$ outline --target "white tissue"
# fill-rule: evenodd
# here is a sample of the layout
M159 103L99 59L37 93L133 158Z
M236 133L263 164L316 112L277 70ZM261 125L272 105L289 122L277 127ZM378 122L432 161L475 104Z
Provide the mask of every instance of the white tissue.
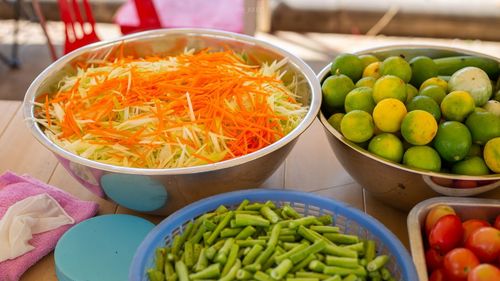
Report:
M0 262L10 259L13 259L34 249L34 247L27 242L32 239L34 234L40 233L52 230L64 225L75 223L74 219L70 216L65 211L54 198L44 192L43 194L28 197L10 206L6 213L0 220Z

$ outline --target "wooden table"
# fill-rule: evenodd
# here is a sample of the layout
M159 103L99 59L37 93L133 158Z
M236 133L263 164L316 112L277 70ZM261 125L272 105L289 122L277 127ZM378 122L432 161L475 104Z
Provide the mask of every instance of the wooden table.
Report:
M316 193L323 196L343 201L375 217L388 227L409 248L406 221L407 213L399 211L387 206L373 198L347 174L335 157L328 143L321 124L317 119L308 130L302 135L282 166L264 183L264 187L293 189ZM24 125L20 101L0 101L0 172L8 170L21 174L25 173L62 189L82 199L96 201L100 205L99 214L126 213L144 217L158 224L164 217L145 215L118 206L114 203L97 197L82 186L68 174L51 153L35 140ZM427 43L447 45L457 45L457 41L443 40L417 40L354 36L317 35L313 34L300 35L292 33L283 33L276 36L261 34L256 36L279 45L301 56L317 70L334 54L347 51L391 43ZM23 281L56 281L53 254L49 254L25 273L21 279ZM460 41L459 46L486 52L499 56L500 46L496 43L479 45L474 42L466 42ZM494 193L493 198L500 198L500 191Z

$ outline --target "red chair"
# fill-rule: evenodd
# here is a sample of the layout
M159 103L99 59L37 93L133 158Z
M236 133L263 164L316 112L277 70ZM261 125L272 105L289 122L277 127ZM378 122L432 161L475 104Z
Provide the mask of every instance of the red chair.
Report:
M152 0L132 0L134 1L129 1L123 6L120 9L115 20L120 27L122 34L127 34L147 30L161 28L161 23ZM121 11L123 15L127 15L130 13L136 13L132 16L119 16Z
M76 49L89 44L100 41L100 40L95 32L95 21L92 14L91 8L87 0L82 0L84 14L81 13L80 5L78 0L58 0L61 18L65 25L65 38L64 53L66 54Z

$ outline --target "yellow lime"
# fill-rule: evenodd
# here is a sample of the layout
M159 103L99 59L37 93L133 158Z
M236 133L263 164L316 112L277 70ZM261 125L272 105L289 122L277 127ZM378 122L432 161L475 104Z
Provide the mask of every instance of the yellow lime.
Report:
M393 162L399 163L402 159L404 150L403 149L403 145L400 139L396 136L390 133L383 133L373 137L370 142L368 146L368 151L369 151L381 157Z
M341 131L345 138L349 140L357 143L361 143L369 140L373 136L374 132L374 126L372 116L368 113L364 111L360 110L354 110L349 112L342 118L341 125Z
M486 175L490 173L488 168L483 158L477 156L466 158L452 165L452 172L456 174L467 175L475 176Z
M476 106L483 106L490 98L492 96L493 90L492 84L486 72L481 69L477 67L465 67L453 73L453 74L450 78L448 85L448 91L465 91L469 93L473 98Z
M344 53L346 54L341 54L334 59L331 66L331 74L334 75L339 74L343 74L349 77L352 81L356 81L360 79L362 75L364 67L363 62L356 55L350 54Z
M439 172L441 168L441 160L438 153L432 148L428 146L413 146L406 150L403 156L403 164L408 166L414 168Z
M423 110L428 112L432 114L436 120L437 121L439 121L441 117L441 113L439 105L437 104L435 100L430 97L426 96L420 96L420 95L415 97L408 103L407 104L407 109L408 111L419 110Z
M375 102L377 103L384 99L389 98L395 98L403 102L406 102L406 98L407 96L406 91L407 91L405 82L398 77L389 75L379 78L375 83L373 89L373 94Z
M439 106L446 95L446 91L441 87L436 85L431 85L424 88L419 91L419 95L427 96L432 98L436 101Z
M489 169L496 173L500 173L500 137L498 137L488 141L485 146L483 152L483 157Z
M430 58L426 56L417 56L410 60L409 63L412 71L412 75L410 83L416 87L420 87L421 84L426 80L430 78L438 76L438 70L437 66L434 61Z
M364 71L363 69L362 77L372 77L376 79L380 78L381 77L380 70L381 62L374 62L365 67Z
M469 130L471 134L473 142L479 144L483 145L487 143L491 139L496 137L500 137L500 118L496 116L492 113L487 111L483 112L476 111L470 114L467 118L465 123Z
M341 121L345 114L343 113L336 113L329 117L328 119L328 123L334 128L338 131L340 132L340 125Z
M455 121L446 121L439 125L437 134L434 139L433 145L443 159L449 162L454 162L459 161L463 159L468 155L472 142L471 134L465 125L459 122Z
M392 56L385 59L382 63L380 70L382 76L387 75L393 75L398 77L402 79L406 84L410 81L412 74L412 70L408 62L404 59L398 56Z
M443 117L447 120L456 121L462 122L468 115L474 111L475 107L474 99L472 97L468 92L462 91L454 91L445 96L441 104L441 109Z
M342 75L334 75L329 77L323 82L322 86L322 90L323 98L328 110L332 111L336 108L343 108L344 106L345 96L354 88L354 84L350 78L346 76L341 74Z
M445 80L441 78L437 77L433 77L426 80L421 84L419 89L423 89L431 85L436 85L442 87L446 92L448 89L448 82Z
M426 111L420 110L413 110L408 113L403 120L401 124L401 133L404 139L410 143L414 145L424 145L430 143L433 139L437 132L438 126L436 120L433 115Z
M408 104L414 97L418 95L418 90L414 86L410 84L406 84L406 89L407 97L405 103L406 104Z
M375 106L375 103L373 99L372 93L372 89L368 87L361 87L354 89L348 93L345 99L345 113L349 112L353 110L362 110L367 112L371 114Z
M369 54L365 54L367 55L360 55L359 58L363 63L363 67L365 68L370 64L374 62L378 62L379 60L376 56Z
M374 84L376 80L375 78L371 77L364 77L357 81L358 82L354 85L357 87L368 87L373 88Z
M384 132L396 132L400 130L401 123L407 112L405 105L401 101L397 99L392 98L388 98L379 102L375 107L373 111L373 117L375 124L377 128Z

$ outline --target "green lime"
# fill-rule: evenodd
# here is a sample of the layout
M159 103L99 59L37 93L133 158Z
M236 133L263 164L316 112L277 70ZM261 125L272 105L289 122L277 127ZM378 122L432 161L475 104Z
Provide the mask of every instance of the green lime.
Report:
M341 54L334 59L331 66L331 74L334 75L339 74L343 74L349 77L352 81L356 81L360 79L363 73L364 65L360 58L356 55L350 54L344 53L346 54Z
M360 55L359 58L362 62L363 63L363 67L365 68L370 64L374 62L378 62L379 60L376 56L369 54L365 54L367 55Z
M362 75L362 77L372 77L376 79L380 78L381 76L380 72L381 62L373 62L364 68Z
M469 115L465 123L471 134L473 142L479 144L483 145L487 143L491 139L496 137L500 137L500 118L494 115L493 113L487 111L485 112L474 112Z
M357 81L358 82L354 85L357 87L368 87L373 88L374 84L376 80L375 78L371 77L364 77Z
M407 98L405 102L405 104L408 104L414 97L418 95L418 90L414 86L410 84L406 84L406 88Z
M437 104L435 100L428 96L427 96L420 95L415 97L406 105L408 111L419 110L423 110L428 112L432 114L436 120L437 121L439 121L441 117L441 113L439 105Z
M481 107L475 107L474 112L473 110L473 114L475 112L488 112L488 110Z
M436 134L438 126L436 121L433 115L426 111L416 109L418 110L409 111L402 121L401 126L401 133L404 139L410 143L414 145L424 145L430 143L433 139Z
M402 79L406 84L410 81L412 74L412 70L408 62L404 59L398 56L392 56L385 59L382 63L380 70L382 76L387 75L393 75L398 77Z
M446 91L441 87L436 85L430 85L420 90L419 95L427 96L432 98L436 101L439 106L446 95Z
M473 156L475 157L466 158L452 165L452 172L456 174L465 175L478 176L482 175L486 175L490 173L488 168L485 162L482 158L483 157Z
M481 107L489 100L492 95L492 85L488 76L482 69L475 67L465 67L455 72L451 77L448 83L448 88L449 92L456 91L465 91L469 93L473 98L476 106Z
M388 98L379 102L375 107L373 111L373 119L376 126L379 129L383 132L391 132L393 133L399 131L403 118L407 115L407 110L404 104L400 100L392 98Z
M421 84L426 80L430 78L438 76L438 70L437 66L434 61L430 58L426 56L417 56L410 60L409 62L412 72L410 83L416 87L420 87Z
M373 99L372 93L372 89L368 87L361 87L354 89L348 93L345 99L345 113L349 112L353 110L362 110L367 112L371 114L375 106L375 103Z
M500 137L498 137L488 141L484 147L483 153L483 157L489 169L496 173L500 173Z
M374 125L372 117L369 113L361 110L354 110L345 114L341 122L341 131L345 138L349 140L357 143L361 143L369 140L373 136L374 132Z
M334 114L328 118L328 123L335 129L340 132L340 127L341 121L345 114L343 113L336 113Z
M436 85L442 87L446 92L448 89L448 82L445 80L439 77L433 77L424 81L420 86L420 90L425 88L431 85Z
M388 98L395 98L403 102L406 102L407 93L406 92L406 86L405 82L398 77L391 75L387 75L378 79L375 83L373 89L373 96L376 103L380 102L382 100Z
M342 74L338 75L334 75L329 77L323 82L322 86L322 90L323 98L329 110L332 110L336 108L343 108L346 95L354 88L354 84L350 78L345 75Z
M455 121L446 121L439 125L438 130L433 143L434 147L438 152L443 159L449 162L454 162L459 161L465 158L468 154L472 143L472 139L471 135L469 131L465 125L459 122Z
M474 99L472 97L468 92L462 91L454 91L445 96L440 106L442 113L443 117L447 120L456 121L462 122L468 115L474 111L475 107Z
M441 168L441 160L438 153L432 148L428 146L413 146L406 150L403 156L403 164L408 166L414 168L439 172Z
M390 133L383 133L373 137L370 142L368 146L368 151L369 151L381 157L393 162L399 163L402 159L404 150L403 149L403 145L400 139L396 136Z

